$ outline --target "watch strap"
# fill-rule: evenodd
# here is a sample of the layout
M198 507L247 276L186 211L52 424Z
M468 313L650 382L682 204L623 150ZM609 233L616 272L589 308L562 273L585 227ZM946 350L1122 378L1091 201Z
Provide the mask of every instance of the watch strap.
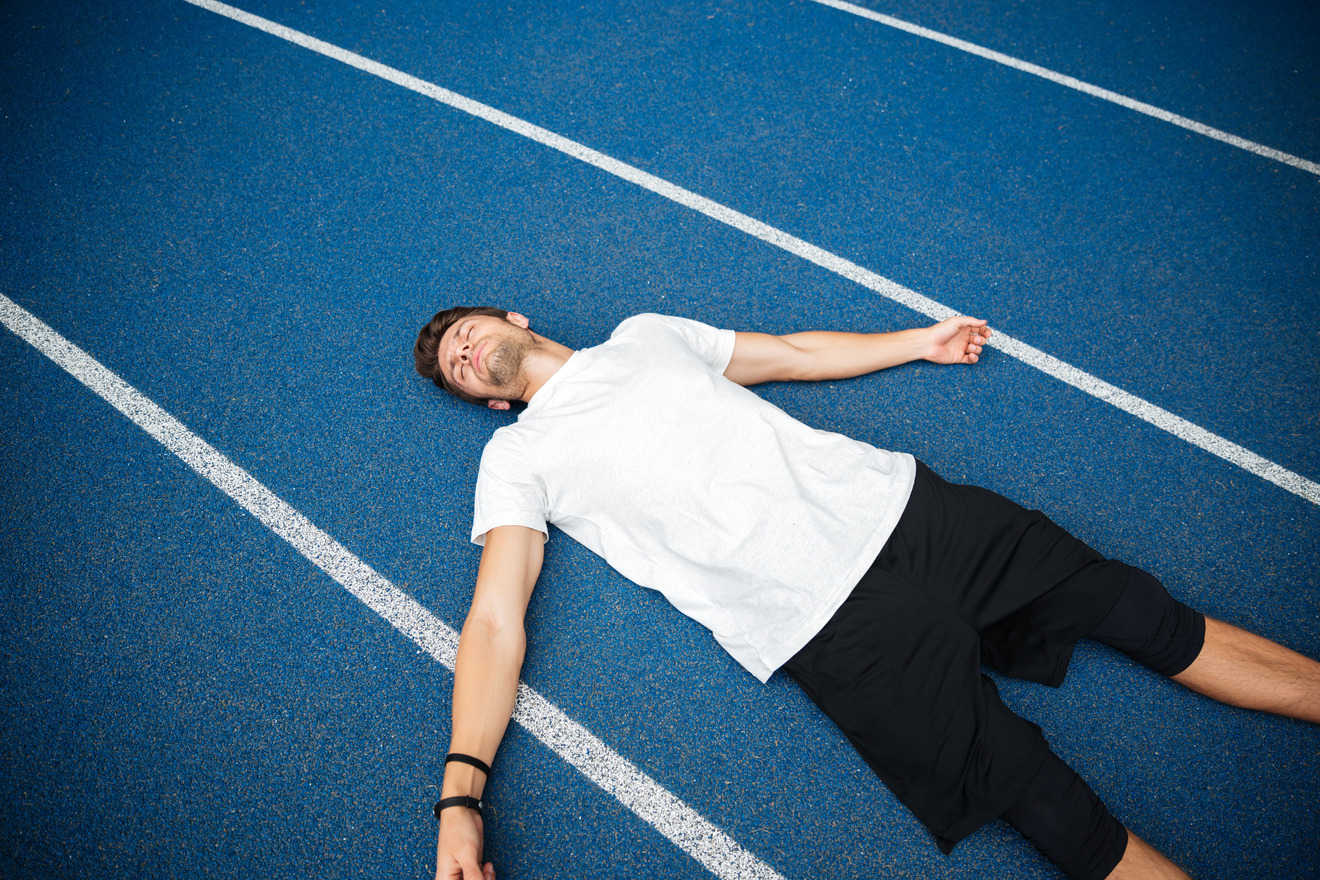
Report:
M434 809L434 814L437 820L440 819L442 810L453 807L463 807L475 810L480 812L483 805L480 799L467 796L456 796L442 799L435 804Z

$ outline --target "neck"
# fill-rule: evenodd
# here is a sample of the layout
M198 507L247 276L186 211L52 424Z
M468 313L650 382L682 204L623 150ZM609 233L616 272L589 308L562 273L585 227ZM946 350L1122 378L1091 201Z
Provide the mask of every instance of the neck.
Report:
M537 342L536 346L528 355L523 366L523 374L527 381L523 393L518 398L527 404L531 399L567 361L573 353L572 349L534 333Z

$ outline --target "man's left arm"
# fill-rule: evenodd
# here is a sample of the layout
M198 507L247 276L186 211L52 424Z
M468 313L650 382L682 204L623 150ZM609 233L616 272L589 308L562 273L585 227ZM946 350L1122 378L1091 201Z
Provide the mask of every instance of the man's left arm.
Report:
M991 332L985 321L959 315L927 328L872 334L823 331L802 332L782 336L737 332L732 358L723 375L743 386L770 381L812 381L850 378L917 360L943 364L975 364Z

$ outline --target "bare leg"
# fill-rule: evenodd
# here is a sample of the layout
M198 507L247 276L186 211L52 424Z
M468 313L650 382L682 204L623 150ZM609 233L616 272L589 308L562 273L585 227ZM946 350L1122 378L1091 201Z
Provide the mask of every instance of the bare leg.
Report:
M1107 880L1189 880L1188 876L1172 862L1129 830L1128 841L1122 860L1108 876Z
M1183 672L1173 676L1173 680L1197 692L1233 706L1259 710L1320 724L1320 663L1266 639L1225 623L1206 618L1206 644L1194 662Z
M1227 704L1320 723L1320 663L1264 638L1220 621L1207 618L1205 644L1195 661L1172 679L1197 692ZM1187 875L1164 856L1129 830L1127 846L1122 859L1106 880L1188 880Z

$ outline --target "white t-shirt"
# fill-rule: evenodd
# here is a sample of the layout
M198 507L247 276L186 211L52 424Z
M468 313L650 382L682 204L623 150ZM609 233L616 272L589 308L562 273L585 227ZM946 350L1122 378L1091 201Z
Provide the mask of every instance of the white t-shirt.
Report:
M912 456L884 451L844 436L812 429L722 375L732 356L735 334L689 320L645 314L622 322L605 344L574 353L535 395L516 423L497 430L483 452L476 489L473 541L481 545L488 529L517 524L547 533L550 522L596 553L631 581L662 592L676 608L709 628L719 643L762 682L802 648L829 620L882 549L906 505L916 472Z

